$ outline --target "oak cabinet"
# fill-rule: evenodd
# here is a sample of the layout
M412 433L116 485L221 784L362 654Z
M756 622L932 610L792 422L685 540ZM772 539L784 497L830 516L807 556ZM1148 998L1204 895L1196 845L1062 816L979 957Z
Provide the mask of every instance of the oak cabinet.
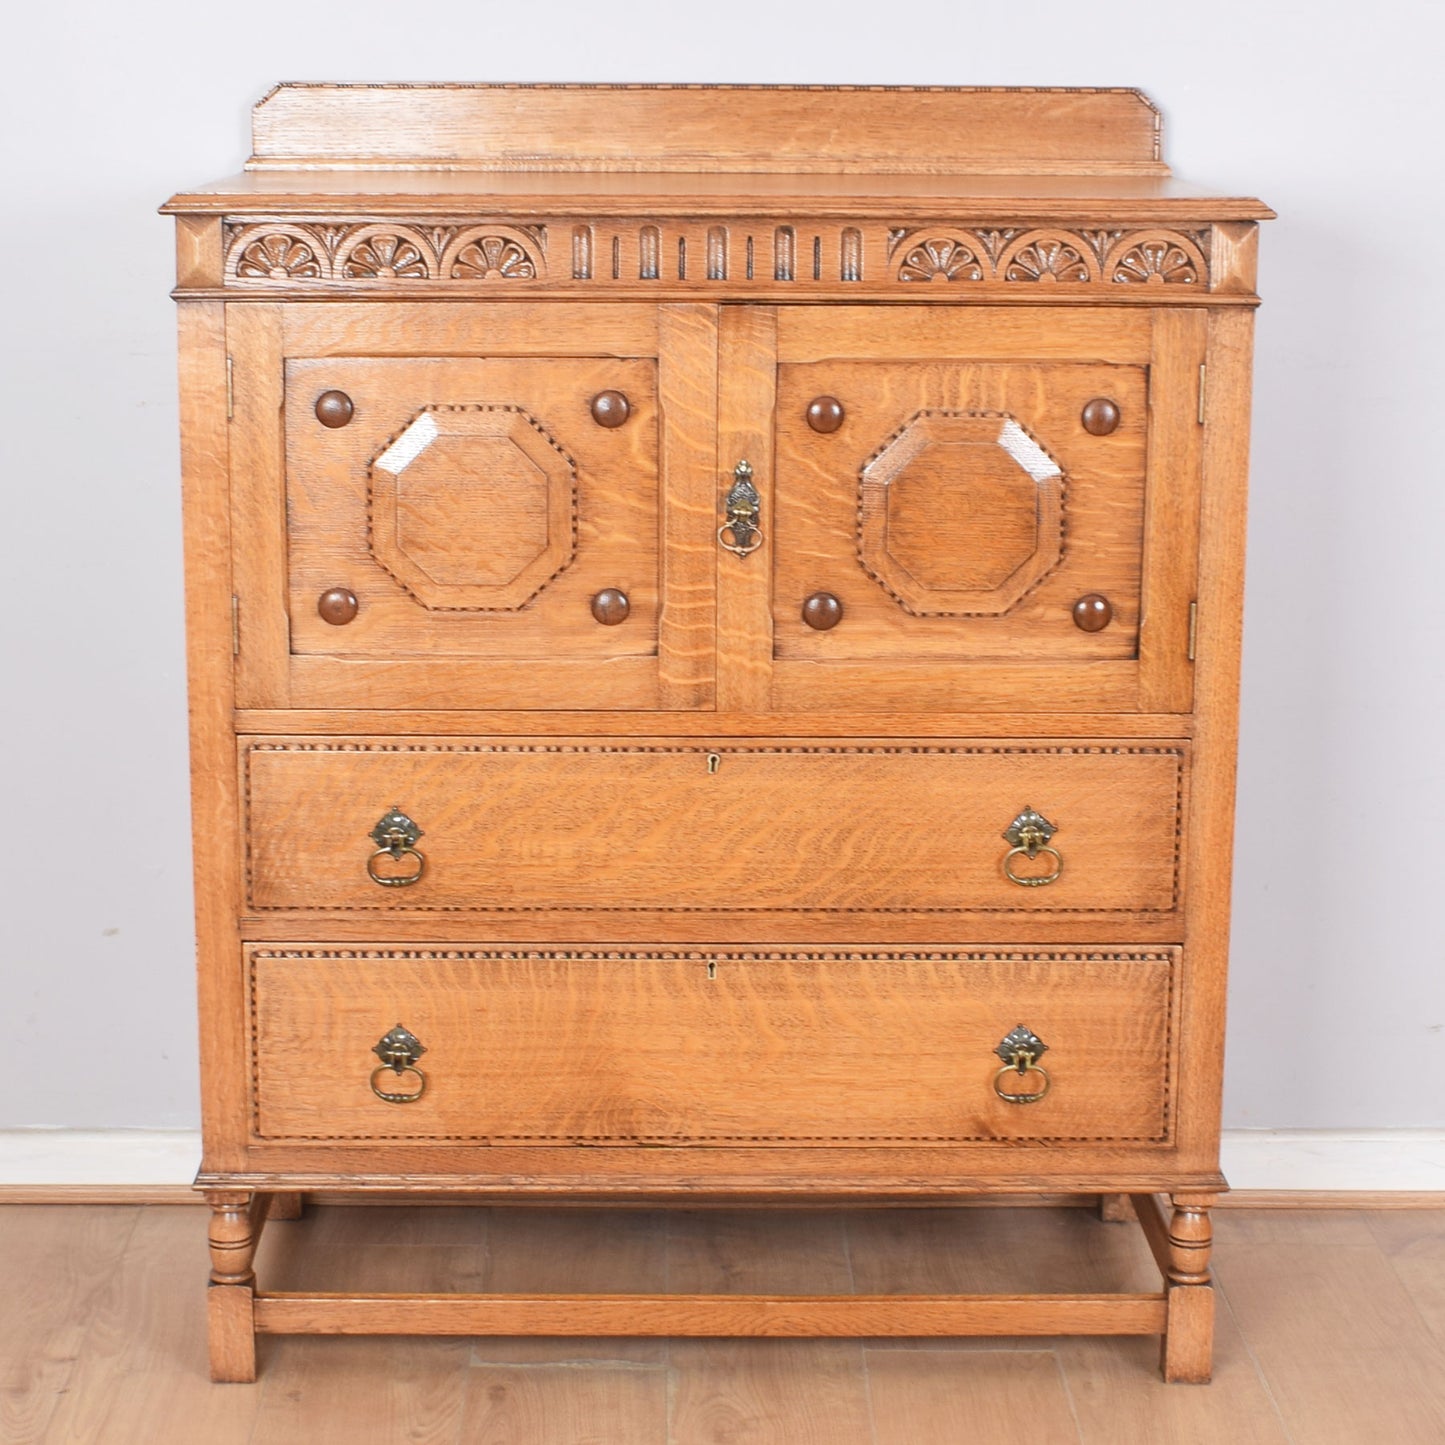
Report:
M1209 1208L1221 1188L1218 1145L1250 342L1258 200L1205 195L1167 176L1154 109L1138 92L739 88L281 86L257 106L246 174L176 196L193 771L213 1374L253 1379L255 1332L910 1334L1159 1333L1166 1379L1207 1379L1210 1359ZM258 1289L251 1263L261 1225L309 1191L341 1188L499 1200L944 1203L1005 1193L1131 1197L1164 1279L1158 1294L930 1297L319 1295Z

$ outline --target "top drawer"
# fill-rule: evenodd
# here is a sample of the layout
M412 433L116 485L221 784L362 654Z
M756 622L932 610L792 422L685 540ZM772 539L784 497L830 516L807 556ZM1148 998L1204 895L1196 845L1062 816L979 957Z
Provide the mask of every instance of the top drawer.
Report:
M822 744L763 740L715 745L676 739L276 739L251 739L243 746L248 901L257 910L594 914L598 915L653 914L799 915L810 922L876 912L900 920L940 915L954 927L965 914L1002 915L1150 915L1167 929L1179 906L1186 744L950 744L924 740Z

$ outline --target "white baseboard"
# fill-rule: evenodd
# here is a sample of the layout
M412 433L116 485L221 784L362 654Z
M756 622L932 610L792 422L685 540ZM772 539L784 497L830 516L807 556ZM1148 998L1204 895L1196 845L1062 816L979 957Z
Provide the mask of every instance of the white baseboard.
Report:
M1445 1130L1225 1130L1222 1149L1223 1169L1233 1188L1242 1191L1445 1193ZM0 1189L27 1186L138 1189L189 1186L200 1161L200 1133L186 1130L107 1130L23 1129L0 1132Z

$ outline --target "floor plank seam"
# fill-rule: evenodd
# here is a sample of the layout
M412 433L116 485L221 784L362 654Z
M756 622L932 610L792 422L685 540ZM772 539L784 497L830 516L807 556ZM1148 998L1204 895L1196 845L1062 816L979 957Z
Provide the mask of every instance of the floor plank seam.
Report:
M1077 1445L1086 1445L1086 1439L1073 1391L1064 1363L1057 1350L1050 1350L1046 1352L1052 1355L1062 1391L1069 1410L1070 1417L1073 1423Z
M1299 1445L1285 1418L1267 1374L1234 1310L1222 1283L1216 1265L1213 1276L1213 1286L1216 1297L1216 1304L1228 1317L1269 1403L1282 1434L1288 1445Z

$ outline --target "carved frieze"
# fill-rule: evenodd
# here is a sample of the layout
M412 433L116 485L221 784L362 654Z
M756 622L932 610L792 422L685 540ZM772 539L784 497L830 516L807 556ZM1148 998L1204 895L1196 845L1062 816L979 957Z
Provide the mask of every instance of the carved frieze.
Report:
M728 282L784 289L864 286L875 292L924 283L969 285L1209 287L1208 232L1146 227L1091 228L1063 226L954 225L897 226L739 219L726 222L590 220L548 225L503 220L463 222L442 220L325 222L279 219L226 224L224 282L229 287L383 289L407 292L418 287L536 285L550 289L591 290L611 285L666 287ZM560 237L558 253L549 269L549 232Z

